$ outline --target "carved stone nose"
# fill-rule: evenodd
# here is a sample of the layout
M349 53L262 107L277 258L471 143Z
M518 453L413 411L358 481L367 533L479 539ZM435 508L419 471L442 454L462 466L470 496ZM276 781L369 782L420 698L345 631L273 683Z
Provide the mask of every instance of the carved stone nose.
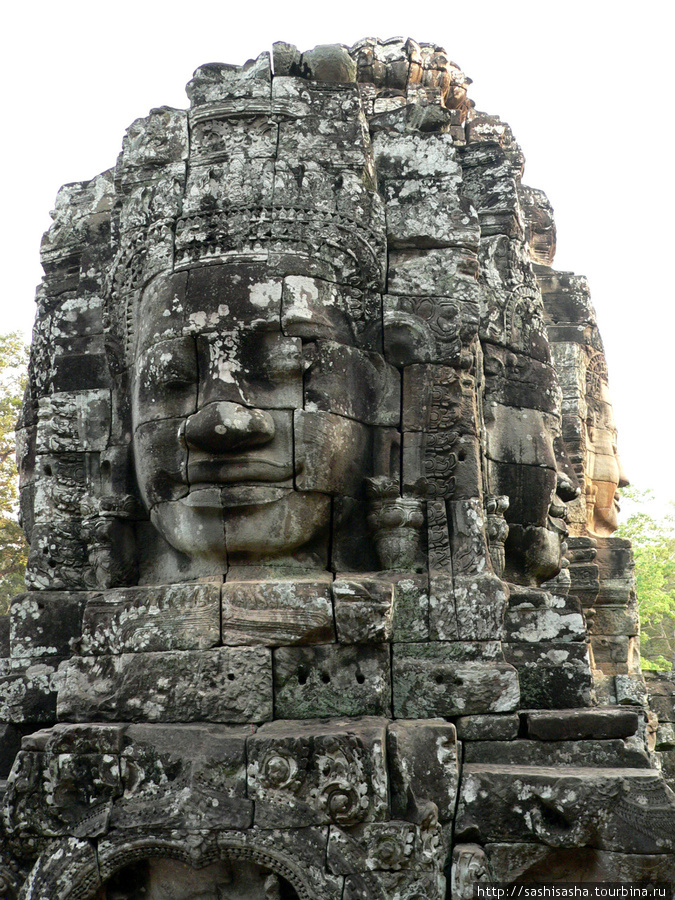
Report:
M273 439L275 434L275 423L269 412L262 410L245 407L235 403L223 401L210 403L187 418L185 436L187 444L190 448L213 453L220 453L267 443Z

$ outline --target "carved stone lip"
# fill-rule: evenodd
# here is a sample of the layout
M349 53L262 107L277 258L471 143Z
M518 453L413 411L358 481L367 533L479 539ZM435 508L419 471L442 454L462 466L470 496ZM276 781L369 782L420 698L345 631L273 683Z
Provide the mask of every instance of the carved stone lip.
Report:
M283 485L260 483L243 483L232 485L196 484L191 486L190 493L180 501L183 505L195 508L228 508L242 506L262 505L272 503L288 495L293 489L292 483Z
M230 484L246 482L250 484L263 483L272 483L279 484L292 479L295 471L292 462L242 455L225 459L191 460L188 464L188 480L190 484L218 485L225 487Z

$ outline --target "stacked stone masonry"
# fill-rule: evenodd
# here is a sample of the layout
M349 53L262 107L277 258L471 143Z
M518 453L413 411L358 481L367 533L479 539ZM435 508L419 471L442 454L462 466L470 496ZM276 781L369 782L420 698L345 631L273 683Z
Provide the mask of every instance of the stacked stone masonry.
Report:
M25 900L187 900L196 896L264 900L469 900L476 882L675 881L675 694L669 679L643 678L630 543L615 538L617 491L623 484L602 344L585 279L553 269L556 227L547 197L522 183L524 158L507 124L473 108L468 79L439 46L396 38L299 50L283 42L243 66L205 64L188 84L189 110L161 107L129 126L116 167L91 180L62 187L44 241L28 389L17 434L22 520L30 545L27 588L0 622L0 758L3 800L0 894Z

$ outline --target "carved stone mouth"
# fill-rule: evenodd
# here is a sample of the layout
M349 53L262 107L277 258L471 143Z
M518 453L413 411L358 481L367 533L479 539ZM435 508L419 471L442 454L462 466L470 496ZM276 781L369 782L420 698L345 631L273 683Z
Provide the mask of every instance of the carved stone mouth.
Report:
M284 486L260 482L256 483L243 483L219 486L220 485L196 484L192 486L188 495L180 501L184 505L195 508L230 508L239 506L260 505L272 503L288 495L292 488L292 484Z
M276 485L288 483L291 488L294 471L293 464L286 461L281 462L274 460L242 455L225 459L191 460L188 465L188 480L191 485L219 486L224 487L234 484L249 484L272 483Z

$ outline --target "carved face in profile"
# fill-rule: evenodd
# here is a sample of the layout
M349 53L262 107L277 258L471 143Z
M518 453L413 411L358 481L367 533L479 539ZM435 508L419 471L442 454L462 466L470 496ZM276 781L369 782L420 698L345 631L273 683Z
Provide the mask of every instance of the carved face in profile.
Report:
M593 392L587 395L585 490L586 494L587 528L590 533L600 536L611 536L618 526L619 499L617 491L629 483L621 463L617 448L617 433L612 405L606 380L601 379L596 382Z
M132 414L138 484L154 525L171 545L189 556L220 560L293 561L325 565L333 496L360 496L371 465L372 426L385 421L398 424L398 374L377 354L355 348L352 327L339 286L302 276L274 277L264 266L223 264L158 276L143 292L138 311L138 346L133 368Z
M520 304L512 317L513 325L507 333L508 347L484 342L485 399L483 406L486 426L487 470L491 492L509 497L509 505L506 515L509 531L506 547L506 574L514 582L539 583L554 576L560 570L564 543L567 534L565 503L576 496L575 478L559 435L560 390L556 373L551 363L540 307L532 300L528 305Z

